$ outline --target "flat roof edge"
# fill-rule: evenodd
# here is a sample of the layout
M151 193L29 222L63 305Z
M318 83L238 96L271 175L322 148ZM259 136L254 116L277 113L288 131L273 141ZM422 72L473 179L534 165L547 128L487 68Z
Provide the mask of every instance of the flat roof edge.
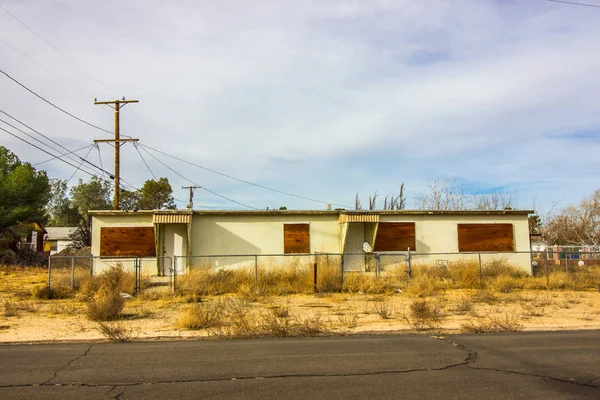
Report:
M536 213L532 210L189 210L140 210L136 211L118 210L93 210L89 211L89 215L152 215L156 214L161 215L189 215L193 214L198 215L325 215L356 214L398 215L528 215Z

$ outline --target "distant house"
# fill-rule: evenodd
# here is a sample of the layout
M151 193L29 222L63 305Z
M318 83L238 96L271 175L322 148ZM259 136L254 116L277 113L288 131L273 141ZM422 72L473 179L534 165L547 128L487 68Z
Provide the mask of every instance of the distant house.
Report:
M76 227L47 227L45 232L47 232L45 241L44 250L50 252L50 256L59 252L60 252L73 243L70 237L76 230Z

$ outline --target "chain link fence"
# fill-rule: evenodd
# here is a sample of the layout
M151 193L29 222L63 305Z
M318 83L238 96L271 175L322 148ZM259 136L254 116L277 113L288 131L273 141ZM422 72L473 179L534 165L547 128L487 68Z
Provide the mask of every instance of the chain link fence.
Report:
M468 275L471 286L482 285L486 280L503 276L518 276L531 274L535 277L545 277L547 287L551 287L551 279L565 279L584 276L594 279L600 275L600 252L564 252L557 257L555 252L538 252L424 253L405 252L399 253L371 253L337 254L328 253L271 255L224 255L138 258L134 257L78 257L50 256L48 270L48 287L53 288L79 289L91 280L115 269L122 271L125 277L124 291L131 294L152 290L162 290L209 294L219 294L233 292L254 292L278 294L341 291L347 289L346 283L371 279L392 284L402 283L409 284L413 278L424 275L441 280L465 280L459 274Z
M91 256L50 256L48 263L48 287L57 290L63 289L76 290L86 289L86 284L90 290L94 288L94 278L101 278L115 272L119 272L123 292L133 295L145 290L175 290L175 274L172 259L168 257L153 257L149 258L127 257L99 257Z

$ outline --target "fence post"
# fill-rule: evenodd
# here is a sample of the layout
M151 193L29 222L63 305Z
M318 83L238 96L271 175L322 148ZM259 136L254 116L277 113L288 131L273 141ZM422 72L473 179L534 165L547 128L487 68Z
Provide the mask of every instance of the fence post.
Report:
M342 288L343 290L344 276L344 255L342 254L341 253L340 258L341 262L340 260L341 269L340 273L341 279Z
M565 267L565 274L567 277L568 273L569 257L569 253L565 253L566 264Z
M412 272L411 255L411 251L409 246L408 251L407 257L408 269L408 274L409 278L412 278Z
M380 274L380 255L378 254L376 254L374 255L375 259L375 265L376 271L375 269L376 274L376 278L379 278Z
M176 291L176 287L177 267L177 256L173 254L173 258L171 260L171 271L173 283L172 284L172 289L174 293Z
M93 274L93 254L90 254L89 269L90 267L90 277L91 277L95 276Z
M136 255L134 258L135 282L135 292L136 294L140 292L140 270L139 265L138 258Z
M314 292L316 293L318 292L317 281L318 273L317 268L317 262L314 262L314 281L313 279L314 287Z
M548 250L546 250L545 257L545 263L546 277L547 289L551 288L550 287L549 272L548 254Z
M74 264L75 258L73 257L71 257L71 289L74 289L75 285L75 262Z
M48 279L47 286L49 290L51 287L51 256L49 256L48 261Z
M255 284L258 291L258 256L258 255L255 254L254 257L255 276Z
M482 284L482 264L481 253L478 253L479 271L479 275L480 287Z

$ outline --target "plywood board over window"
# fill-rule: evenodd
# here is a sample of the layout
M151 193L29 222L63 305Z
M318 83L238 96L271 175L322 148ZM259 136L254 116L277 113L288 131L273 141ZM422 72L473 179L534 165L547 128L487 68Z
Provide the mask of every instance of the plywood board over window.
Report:
M416 248L415 229L415 222L380 222L377 229L374 250L375 252L392 251L407 251L409 247L413 252Z
M504 223L505 224L458 224L458 242L459 252L495 251L498 252L510 252L514 251L513 225Z
M100 257L122 256L154 257L156 255L154 227L101 227Z
M307 223L298 223L290 224L286 223L284 226L284 254L303 253L310 253L310 225Z

